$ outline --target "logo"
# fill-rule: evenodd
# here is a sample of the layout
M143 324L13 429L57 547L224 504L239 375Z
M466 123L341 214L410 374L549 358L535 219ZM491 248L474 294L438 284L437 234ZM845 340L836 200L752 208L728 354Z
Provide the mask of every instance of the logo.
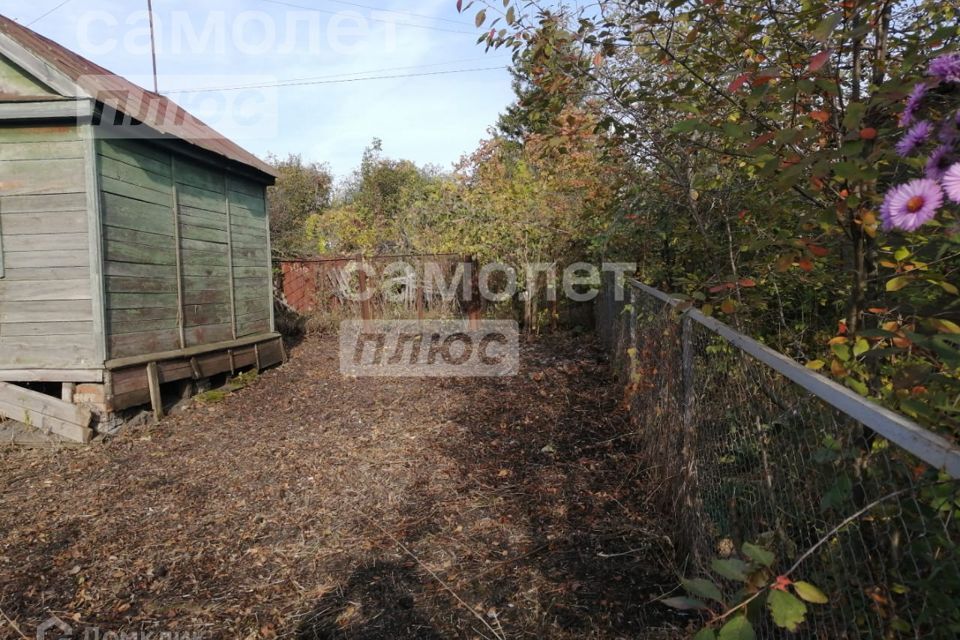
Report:
M64 640L72 638L73 630L71 626L56 616L52 616L37 628L36 635L37 640Z
M365 321L349 320L340 324L340 366L342 375L357 377L503 377L516 375L519 371L519 327L516 321L478 321L472 325L468 320L435 320Z

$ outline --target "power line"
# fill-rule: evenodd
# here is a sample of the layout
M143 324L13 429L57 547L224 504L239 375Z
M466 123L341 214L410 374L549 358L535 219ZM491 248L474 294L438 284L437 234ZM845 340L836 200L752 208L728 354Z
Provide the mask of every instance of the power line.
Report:
M58 4L32 21L26 24L27 27L30 27L58 10L73 0L64 0Z
M469 27L470 25L462 21L449 18L431 16L403 10L390 10L343 0L327 0L332 3L384 12L400 14L427 20L446 22L465 27Z
M406 74L388 75L341 79L337 80L327 80L281 83L267 83L259 85L251 85L230 87L208 88L188 89L164 92L168 94L197 93L204 93L222 91L230 91L263 88L274 88L347 83L374 80L381 80L433 76L507 69L503 66L487 67Z
M392 24L402 25L410 27L442 32L472 35L477 35L478 31L454 30L435 26L418 24L410 22L404 22L370 17L370 21ZM331 15L339 15L338 12L334 11L305 6L281 0L261 0L261 2L305 10L308 11Z
M384 72L428 68L466 62L475 62L492 59L486 57L478 58L452 60L436 63L381 68L335 74L294 78L280 80L269 85L279 87L286 86L295 86L303 83L338 78L346 78ZM264 84L253 84L251 85L240 85L224 87L214 87L204 88L203 91L233 90L239 90L247 88L262 88ZM352 78L358 80L365 78Z

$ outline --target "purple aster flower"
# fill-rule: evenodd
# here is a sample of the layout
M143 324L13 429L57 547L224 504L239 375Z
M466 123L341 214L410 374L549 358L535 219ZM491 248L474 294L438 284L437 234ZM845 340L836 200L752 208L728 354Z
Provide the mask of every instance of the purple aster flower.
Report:
M949 156L952 150L951 146L945 145L941 145L932 152L925 167L925 177L930 179L939 181L942 177L948 165Z
M907 157L913 154L918 146L922 145L931 135L933 128L930 122L922 120L912 126L895 146L896 153L902 157Z
M882 210L884 218L884 228L895 228L907 231L913 231L933 218L943 203L943 192L940 186L936 181L928 179L916 179L895 188L887 194Z
M914 118L925 95L927 89L925 83L918 83L911 92L908 97L903 111L900 118L900 126L907 127L913 124Z
M949 53L940 56L932 60L928 68L928 75L936 77L942 81L954 83L960 83L960 53Z
M943 174L941 181L943 189L950 200L956 203L960 204L960 161L949 167Z

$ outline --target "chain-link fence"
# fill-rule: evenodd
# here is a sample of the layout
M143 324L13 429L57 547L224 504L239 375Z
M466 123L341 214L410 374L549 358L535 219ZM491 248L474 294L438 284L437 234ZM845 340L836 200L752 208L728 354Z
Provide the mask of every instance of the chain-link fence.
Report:
M656 504L677 542L679 570L684 576L708 578L729 595L742 588L748 593L782 575L814 584L829 598L826 604L808 604L806 619L793 634L772 623L759 597L746 608L760 637L858 638L960 638L960 483L960 449L898 415L885 410L720 323L638 282L628 282L621 300L609 281L597 304L597 327L621 379ZM740 583L744 543L751 544L754 557L768 550L776 556L769 569Z

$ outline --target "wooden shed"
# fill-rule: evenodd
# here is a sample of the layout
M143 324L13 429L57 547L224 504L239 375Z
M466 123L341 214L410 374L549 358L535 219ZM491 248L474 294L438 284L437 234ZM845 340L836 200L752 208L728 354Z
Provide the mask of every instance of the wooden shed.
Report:
M271 257L265 190L276 179L273 169L162 96L143 89L0 15L0 414L84 442L121 410L152 402L159 410L165 384L189 382L251 367L261 368L283 361L282 343L274 330Z

